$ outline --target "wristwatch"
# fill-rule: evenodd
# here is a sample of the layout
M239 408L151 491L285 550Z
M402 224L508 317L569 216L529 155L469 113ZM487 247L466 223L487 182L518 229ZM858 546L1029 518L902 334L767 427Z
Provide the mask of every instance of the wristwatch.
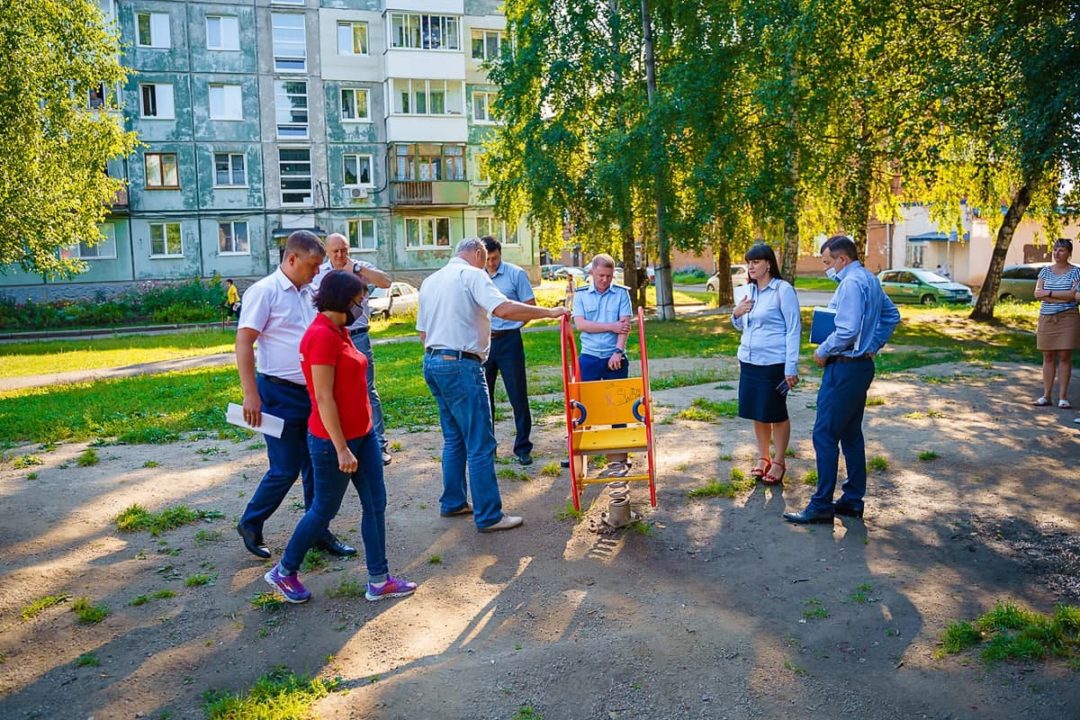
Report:
M362 274L363 266L358 262L353 262L352 269L355 274Z
M614 352L619 354L623 356L623 359L627 357L626 351L620 348L616 348Z

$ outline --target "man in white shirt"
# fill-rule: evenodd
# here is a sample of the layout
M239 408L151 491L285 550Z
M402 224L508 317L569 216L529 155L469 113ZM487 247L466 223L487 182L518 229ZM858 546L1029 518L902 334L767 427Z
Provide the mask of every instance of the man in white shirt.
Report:
M370 321L370 309L367 294L365 294L360 313L354 323L348 327L350 337L355 347L367 357L367 384L372 413L373 430L380 446L384 465L390 464L391 456L387 451L387 442L385 436L385 426L381 400L375 385L375 365L369 333ZM333 233L327 237L325 246L328 258L321 266L318 274L312 282L312 298L317 291L323 277L332 270L350 269L368 284L381 288L389 288L391 284L391 276L370 263L360 260L354 261L350 258L346 236L339 233Z
M314 493L311 464L307 443L307 426L311 405L300 364L299 343L315 315L308 288L326 254L317 236L307 231L296 231L287 240L281 264L275 272L252 285L245 294L238 323L236 346L237 366L243 392L243 413L245 421L258 428L263 411L285 420L281 438L265 436L269 465L236 528L247 550L259 558L270 558L270 553L263 540L263 525L285 498L298 476L302 476L305 509L311 505ZM328 529L317 547L337 555L353 555L357 550L339 541Z
M516 528L523 523L522 517L503 514L500 494L494 467L496 443L483 365L490 345L490 314L506 320L523 321L544 318L557 318L569 314L566 308L543 308L509 300L498 290L485 270L487 250L478 238L466 238L457 245L456 254L445 267L428 277L421 285L417 326L424 348L423 370L425 379L438 404L444 440L442 456L443 492L440 501L440 514L444 517L472 514L479 532L491 532ZM473 504L467 502L466 463Z

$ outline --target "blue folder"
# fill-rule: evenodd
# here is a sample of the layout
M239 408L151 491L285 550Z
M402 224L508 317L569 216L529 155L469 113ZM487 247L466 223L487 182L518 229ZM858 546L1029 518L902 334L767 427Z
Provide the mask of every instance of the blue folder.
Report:
M810 343L820 345L835 329L835 322L836 310L824 307L813 307L812 321L810 333Z

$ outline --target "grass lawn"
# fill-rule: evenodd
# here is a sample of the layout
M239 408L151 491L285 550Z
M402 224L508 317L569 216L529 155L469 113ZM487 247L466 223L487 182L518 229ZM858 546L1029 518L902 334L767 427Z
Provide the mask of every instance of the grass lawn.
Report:
M124 442L164 442L175 440L180 432L197 431L224 433L237 438L246 436L224 422L224 405L241 400L235 369L230 366L0 393L0 443L49 442L73 439L118 439ZM982 362L1001 361L1038 363L1033 334L1037 307L1017 305L999 309L1000 322L990 326L967 321L967 309L902 307L904 320L890 344L897 348L879 356L879 372L888 373L948 361ZM429 426L437 422L437 410L420 372L420 346L415 343L401 343L377 347L379 385L390 428ZM650 358L734 356L740 339L724 315L648 324ZM561 357L556 333L526 333L523 338L530 369L557 368ZM210 341L214 333L203 333L202 347L195 337L182 335L111 339L115 342L139 341L139 348L151 353L154 341L165 350L187 343L195 349L218 348L225 337L217 337L217 347ZM685 377L665 378L665 387L700 383L699 374L685 373ZM81 367L102 367L109 363L84 347ZM100 351L101 356L116 358L123 351L114 345ZM637 334L632 332L628 349L636 356ZM803 372L817 373L811 363L804 361ZM813 348L804 343L802 356L807 359ZM388 329L406 325L392 320ZM120 364L133 362L126 353Z
M808 276L797 275L794 284L797 289L832 292L836 289L837 283L823 275L806 275Z

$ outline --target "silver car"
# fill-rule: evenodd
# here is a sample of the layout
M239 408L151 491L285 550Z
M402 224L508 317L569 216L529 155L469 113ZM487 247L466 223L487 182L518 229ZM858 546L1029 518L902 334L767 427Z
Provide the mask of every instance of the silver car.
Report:
M371 317L381 317L388 320L391 315L400 315L415 311L418 305L418 290L412 285L402 282L393 282L389 288L372 288L369 294L369 305Z
M746 265L742 264L735 264L731 266L731 279L732 288L739 287L745 285L749 282L748 269ZM718 293L719 289L719 273L715 273L706 283L706 290L711 293Z

